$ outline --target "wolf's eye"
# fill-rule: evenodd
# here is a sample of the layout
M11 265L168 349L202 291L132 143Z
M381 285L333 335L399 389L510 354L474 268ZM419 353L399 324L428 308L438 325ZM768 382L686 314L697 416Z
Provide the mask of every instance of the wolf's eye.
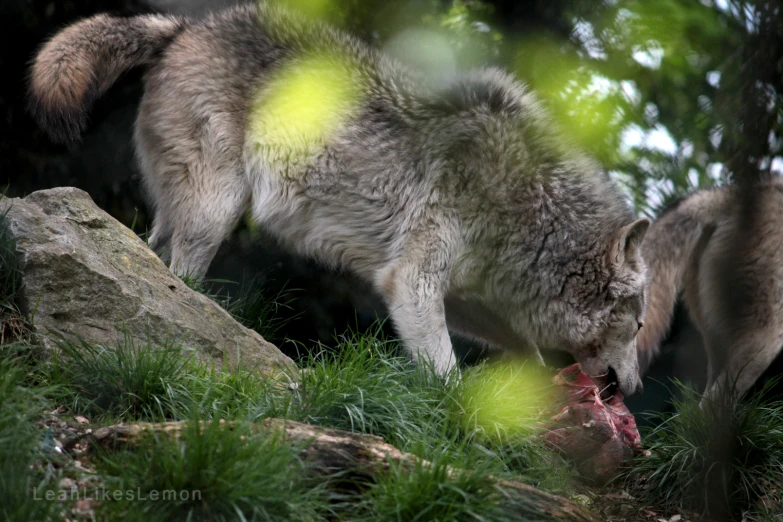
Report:
M637 329L637 334L638 332L643 326L643 322L638 322L637 324L638 328Z

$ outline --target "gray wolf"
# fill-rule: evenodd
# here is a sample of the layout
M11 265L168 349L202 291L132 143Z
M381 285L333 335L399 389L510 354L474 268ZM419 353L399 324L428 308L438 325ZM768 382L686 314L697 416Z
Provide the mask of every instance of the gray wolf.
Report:
M575 149L557 132L536 97L507 73L491 68L464 73L438 85L343 32L263 3L228 9L199 20L153 15L122 19L100 15L77 22L44 44L31 69L30 96L33 113L55 139L73 139L85 126L89 105L125 70L140 63L149 66L134 135L139 161L155 215L149 243L176 273L203 275L220 245L245 213L292 250L352 271L372 283L385 300L402 343L413 358L426 357L442 375L456 366L449 331L541 361L540 349L568 350L589 374L609 376L628 395L640 385L634 340L645 309L645 266L638 249L650 221L635 219L625 197L596 163Z
M750 196L753 206L751 215L743 214L743 200L739 188L732 186L697 191L664 211L652 224L642 243L642 254L648 266L648 306L644 327L638 337L640 369L644 372L658 353L661 342L669 330L676 301L681 296L691 318L701 335L708 361L706 386L702 403L735 399L747 391L783 349L783 195L783 179L770 178L752 187Z

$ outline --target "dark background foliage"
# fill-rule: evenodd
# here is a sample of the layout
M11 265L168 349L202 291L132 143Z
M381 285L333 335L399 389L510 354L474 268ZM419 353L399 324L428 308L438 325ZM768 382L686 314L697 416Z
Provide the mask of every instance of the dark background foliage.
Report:
M567 133L600 159L626 191L640 214L652 216L668 203L693 189L728 182L744 183L783 169L783 98L783 16L780 1L684 0L431 0L409 1L345 0L278 0L347 28L376 45L388 46L412 27L434 39L419 46L423 51L444 42L451 55L424 52L400 56L415 66L438 67L450 59L460 68L492 62L509 68L539 92ZM21 196L40 189L69 185L87 190L99 206L141 234L151 224L130 139L141 88L142 71L130 71L97 103L82 143L69 147L52 144L25 111L26 70L38 46L56 30L81 17L107 11L123 14L162 11L198 16L233 0L0 0L0 186L9 184L8 195ZM281 250L275 242L243 224L220 250L207 277L241 282L259 274L270 296L285 288L296 289L291 307L280 312L293 318L280 333L298 342L282 344L289 353L318 341L329 345L348 325L364 329L386 310L369 287L348 274L334 272ZM669 346L681 346L664 357L653 370L653 376L674 375L700 384L703 359L694 330L680 310ZM633 405L660 408L665 394L652 392Z

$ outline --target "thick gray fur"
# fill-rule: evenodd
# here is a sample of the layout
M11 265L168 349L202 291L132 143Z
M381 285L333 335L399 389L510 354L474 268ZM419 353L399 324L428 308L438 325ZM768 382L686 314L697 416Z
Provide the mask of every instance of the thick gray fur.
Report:
M148 72L135 132L139 161L156 215L150 241L176 272L203 275L220 245L248 210L253 220L296 251L351 270L373 283L386 301L402 341L414 358L424 353L444 375L456 365L448 329L540 361L539 348L570 351L590 375L605 375L612 367L623 392L631 395L639 385L635 339L645 308L645 268L638 249L649 222L635 219L624 196L600 168L558 135L536 97L510 75L496 69L477 70L454 78L446 87L439 87L348 35L323 24L307 22L277 8L262 4L230 9L197 21L157 17L113 20L114 32L129 23L170 30L171 40L147 39L160 47ZM275 91L276 79L312 56L329 59L337 77L348 77L355 101L340 111L341 125L322 139L287 144L272 136L288 124L284 114L257 112ZM95 54L103 33L86 21L81 30L95 33L80 41L83 58ZM68 85L37 82L33 73L33 101L53 91L70 93ZM85 78L104 79L101 63L86 61L81 65L92 68ZM44 47L38 61L58 64L57 48ZM62 97L70 111L81 109L72 95Z

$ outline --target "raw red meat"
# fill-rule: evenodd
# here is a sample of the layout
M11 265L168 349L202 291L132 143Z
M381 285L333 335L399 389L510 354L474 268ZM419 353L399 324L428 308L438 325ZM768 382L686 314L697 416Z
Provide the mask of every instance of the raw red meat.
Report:
M585 373L581 370L581 365L577 363L563 369L554 377L553 382L562 388L562 398L559 412L553 416L551 429L544 436L547 443L575 462L581 474L592 483L604 484L616 475L624 460L641 451L641 441L634 417L623 403L623 396L619 391L606 400L601 399L599 386Z

